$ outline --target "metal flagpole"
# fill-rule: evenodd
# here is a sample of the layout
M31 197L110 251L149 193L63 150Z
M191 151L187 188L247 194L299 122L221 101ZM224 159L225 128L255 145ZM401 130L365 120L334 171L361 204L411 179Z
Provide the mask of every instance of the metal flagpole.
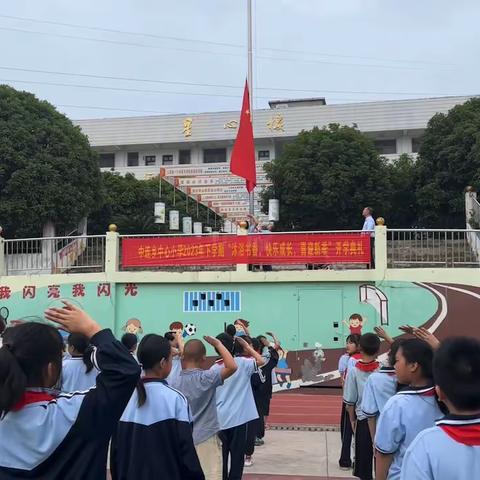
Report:
M248 7L248 11L247 15L248 19L248 72L247 77L249 89L250 105L250 117L252 124L253 129L253 39L252 16L252 0L247 0ZM249 194L249 213L254 216L254 189Z

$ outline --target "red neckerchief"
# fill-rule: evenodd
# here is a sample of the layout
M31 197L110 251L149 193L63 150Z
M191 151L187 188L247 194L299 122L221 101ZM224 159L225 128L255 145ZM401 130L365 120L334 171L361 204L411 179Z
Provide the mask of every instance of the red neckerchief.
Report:
M405 389L398 392L400 394L406 394L419 395L423 396L432 397L436 395L434 386L418 387L413 387L409 386L405 388Z
M40 402L46 401L50 401L55 399L55 397L48 393L44 392L30 391L26 391L20 400L13 406L12 411L19 411L27 405Z
M447 415L444 419L437 421L436 425L440 427L447 435L455 441L468 446L480 446L480 418L477 416L465 416Z
M360 359L355 365L356 368L363 372L372 372L378 370L379 366L380 366L379 362L375 360L370 362L364 362Z
M352 355L351 358L358 360L362 358L362 354L360 353L356 353Z

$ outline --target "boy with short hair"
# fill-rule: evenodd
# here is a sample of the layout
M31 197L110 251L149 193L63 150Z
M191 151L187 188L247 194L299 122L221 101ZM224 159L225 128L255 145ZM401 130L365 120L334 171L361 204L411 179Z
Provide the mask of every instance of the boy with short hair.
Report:
M200 340L192 339L185 344L183 351L183 362L184 368L173 381L173 386L185 395L189 403L193 419L193 440L206 480L222 480L222 450L217 435L220 429L216 407L216 388L236 372L237 367L231 354L218 339L206 336L204 340L215 348L216 352L221 356L223 364L221 369L205 370L206 354L206 347Z
M372 480L373 458L373 446L368 424L368 420L361 407L363 391L367 380L372 373L378 370L380 366L376 358L380 347L380 340L377 335L370 333L366 333L360 337L359 346L361 357L356 363L354 367L350 369L346 378L344 389L343 398L347 408L355 435L355 463L353 475L363 480Z
M480 342L474 338L458 337L448 339L442 343L434 357L433 370L437 395L447 406L450 414L437 422L436 426L422 431L410 445L404 457L401 475L401 480L469 480L477 475L480 470Z

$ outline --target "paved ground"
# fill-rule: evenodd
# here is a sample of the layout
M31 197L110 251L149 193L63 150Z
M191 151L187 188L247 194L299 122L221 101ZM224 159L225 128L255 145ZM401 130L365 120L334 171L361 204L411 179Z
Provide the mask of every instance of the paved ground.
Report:
M338 460L340 449L340 434L336 432L284 431L267 431L265 446L256 448L254 459L254 466L245 469L244 480L263 480L267 479L278 480L301 480L340 479L351 478L351 472L345 472L338 469Z

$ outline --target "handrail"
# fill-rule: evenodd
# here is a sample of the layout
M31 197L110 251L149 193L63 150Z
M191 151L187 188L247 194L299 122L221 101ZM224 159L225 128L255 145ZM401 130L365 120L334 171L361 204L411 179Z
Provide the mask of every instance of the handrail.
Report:
M34 241L39 240L37 241L48 240L62 240L66 239L71 240L89 238L104 238L107 236L105 235L91 235L71 236L49 237L32 237L22 238L6 239L2 240L7 243L23 241Z

